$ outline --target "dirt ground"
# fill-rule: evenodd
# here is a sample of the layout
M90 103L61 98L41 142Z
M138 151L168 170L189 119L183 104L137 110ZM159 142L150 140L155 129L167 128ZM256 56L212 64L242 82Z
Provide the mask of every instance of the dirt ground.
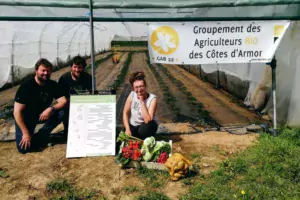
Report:
M9 176L8 178L0 178L0 189L1 199L28 199L29 196L34 196L38 199L48 199L49 197L46 191L46 183L58 178L63 178L67 180L78 188L93 189L102 193L108 199L133 199L140 194L137 192L129 194L123 188L127 186L136 186L142 190L147 190L144 180L138 177L134 170L127 169L121 170L115 162L115 157L99 157L87 158L69 159L65 158L66 154L66 144L61 144L46 148L43 152L32 153L23 155L18 153L14 142L0 143L0 168L5 169ZM162 139L167 140L171 139L173 143L172 153L180 153L192 161L199 169L201 174L206 174L217 168L219 163L225 159L234 155L252 145L256 141L257 134L238 135L234 135L224 132L207 132L199 134L164 136L158 136ZM174 182L168 181L165 186L158 190L173 199L178 199L178 196L188 191L189 187L185 185L180 181ZM194 159L191 156L199 153L199 157Z
M147 51L148 49L148 47L146 46L130 46L124 47L126 46L121 46L115 45L117 46L114 46L110 49L113 51Z
M126 54L121 54L120 62L118 64L114 64L111 59L108 60L96 70L97 90L103 90L108 89L107 87L111 86L114 82L121 70L125 61L127 60L128 53L124 53Z
M188 91L192 93L196 99L204 105L205 109L209 112L211 117L218 123L222 126L243 125L247 125L255 123L263 123L264 120L261 119L253 112L232 102L231 99L220 90L216 90L208 83L202 81L196 77L178 66L174 65L162 65L168 69L171 74L177 79L184 84Z

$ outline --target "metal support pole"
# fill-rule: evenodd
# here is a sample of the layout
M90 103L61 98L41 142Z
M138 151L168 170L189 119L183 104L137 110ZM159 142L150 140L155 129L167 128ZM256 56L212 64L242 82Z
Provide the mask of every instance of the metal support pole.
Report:
M82 40L83 42L82 37L84 33L85 32L82 32L79 38L78 49L79 55L81 55L81 42Z
M15 64L14 61L15 45L15 43L16 36L14 33L13 39L12 37L12 42L11 57L11 83L13 87L14 85L15 78L14 69Z
M220 89L220 79L219 75L220 77L219 72L219 63L217 63L217 70L216 74L217 72L216 77L216 84L214 88L216 89Z
M202 67L203 66L199 65L199 76L201 80L202 78L202 71L201 73L202 69Z
M39 43L39 58L42 58L42 43L40 38Z
M95 94L96 83L95 78L95 65L94 48L94 36L93 19L93 4L92 0L90 0L89 10L90 12L90 33L91 49L91 64L92 68L91 66L92 82L92 94Z
M59 66L59 35L57 38L56 51L56 57L57 67L58 69L62 66Z
M86 45L87 47L87 42L83 43L85 44L85 56L87 56L87 50Z
M272 60L270 64L272 71L272 89L273 105L273 136L277 137L277 120L276 103L276 67L277 65L276 60L274 55L274 58Z

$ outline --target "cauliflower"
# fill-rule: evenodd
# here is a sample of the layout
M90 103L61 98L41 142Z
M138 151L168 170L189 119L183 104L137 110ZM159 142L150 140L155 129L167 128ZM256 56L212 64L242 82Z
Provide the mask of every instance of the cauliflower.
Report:
M143 155L143 159L146 161L150 161L152 159L153 155L153 150L156 144L155 138L153 137L149 137L145 139L143 143L142 148L141 150Z
M157 160L159 156L162 151L167 152L165 153L169 154L171 150L169 143L168 143L164 141L160 141L156 142L154 137L149 137L145 139L143 144L142 147L143 160L147 161L147 162L152 160L155 161Z

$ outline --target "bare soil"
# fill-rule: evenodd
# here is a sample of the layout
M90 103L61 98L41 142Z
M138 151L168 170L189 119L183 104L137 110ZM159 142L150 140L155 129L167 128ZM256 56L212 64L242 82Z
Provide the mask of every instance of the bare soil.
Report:
M240 106L233 103L231 99L220 90L216 90L209 84L204 82L186 71L178 66L174 65L162 65L168 69L171 74L177 79L182 82L189 92L191 92L196 99L204 105L205 109L209 112L211 117L218 123L223 126L241 125L247 125L259 122L263 122L263 120L258 117L256 113L250 111L245 108Z
M188 100L187 96L182 92L180 90L176 85L176 84L171 81L168 76L166 76L164 72L157 67L155 64L151 66L155 68L156 68L163 80L166 84L176 99L176 100L175 104L178 109L179 107L179 116L177 116L178 119L176 120L177 122L182 121L188 121L193 122L191 121L196 121L198 113L197 114L196 107L189 103Z
M0 191L1 195L0 199L28 199L29 196L34 196L38 199L48 199L49 197L46 191L46 183L54 180L58 178L63 178L67 180L77 188L93 189L101 193L108 199L133 199L140 194L139 192L129 193L125 191L124 187L129 186L136 186L141 191L149 190L149 185L146 184L144 179L140 178L134 170L129 169L121 170L115 162L113 157L100 157L73 159L66 159L66 145L62 144L47 148L41 152L22 155L18 153L14 142L0 143L0 168L5 169L9 176L8 178L0 178ZM218 164L228 157L232 157L239 152L247 148L253 144L257 136L256 134L240 135L234 135L224 132L206 132L208 133L186 135L158 136L162 139L169 140L173 140L173 153L178 152L190 159L200 170L200 174L206 174L218 168ZM164 186L155 190L165 194L172 199L178 199L178 196L187 192L190 186L186 186L180 181L174 182L168 181ZM198 158L191 158L194 154L199 154Z
M112 63L112 61L111 59L107 60L101 67L100 66L96 72L97 85L97 89L101 90L103 89L107 89L107 87L112 85L119 74L123 66L125 61L127 60L128 54L129 53L126 53L121 55L120 62L117 64Z
M110 49L113 51L148 51L148 47L146 46L114 46Z

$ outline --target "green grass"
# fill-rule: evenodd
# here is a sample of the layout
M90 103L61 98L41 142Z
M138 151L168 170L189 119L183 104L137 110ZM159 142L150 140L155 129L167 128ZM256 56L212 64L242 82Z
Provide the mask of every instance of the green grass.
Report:
M216 146L214 146L211 148L221 155L225 156L229 154L225 151L221 149L220 148L217 144Z
M48 193L49 197L49 199L54 200L65 200L94 199L105 199L101 194L100 196L99 192L87 189L78 189L71 185L67 180L63 179L56 179L46 184L46 189Z
M128 186L124 187L124 190L129 193L133 193L139 191L140 189L136 186Z
M148 185L152 188L163 188L169 180L169 173L166 171L152 169L148 169L144 167L142 167L137 169L137 173L140 178L145 181L146 185Z
M144 194L139 195L136 199L139 200L170 200L170 198L165 195L166 194L151 191L151 192L148 191Z
M193 183L192 178L184 178L186 179L182 179L182 183L187 186L194 184Z
M300 199L300 129L291 129L284 127L279 130L279 137L274 137L267 134L262 134L257 143L252 147L236 156L235 158L229 159L223 162L218 170L205 177L193 186L188 193L181 197L182 200L191 199Z
M66 191L72 188L70 184L69 184L67 180L63 179L57 179L52 181L48 183L47 183L46 187L48 191Z
M146 168L144 167L140 167L142 168L137 168L137 174L139 178L145 182L146 190L141 190L140 194L135 198L138 200L169 200L169 199L165 194L161 193L161 191L169 181L170 180L169 173L166 171L151 169Z
M195 153L191 154L191 156L192 159L197 159L201 157L202 156L198 153Z
M3 178L8 178L9 176L7 172L6 171L6 170L0 168L0 177Z

